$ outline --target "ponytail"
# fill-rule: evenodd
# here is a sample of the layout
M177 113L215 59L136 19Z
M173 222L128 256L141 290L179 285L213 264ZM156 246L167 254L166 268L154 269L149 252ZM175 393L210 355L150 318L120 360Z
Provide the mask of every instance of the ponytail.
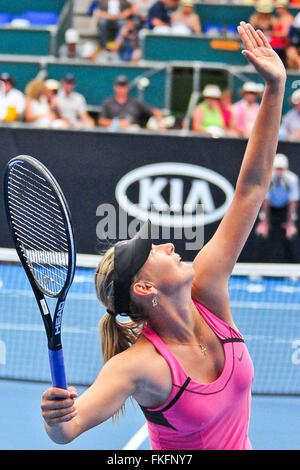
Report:
M95 285L97 296L101 303L105 305L107 309L99 324L99 330L101 341L101 346L104 363L115 355L127 349L136 342L144 325L146 320L145 313L142 309L131 302L130 307L130 320L122 322L117 319L114 313L113 268L114 270L114 246L106 252L98 266L95 275Z
M105 363L115 355L127 349L136 342L146 321L145 314L142 310L132 302L130 306L130 320L122 322L117 319L114 310L113 272L114 266L114 248L112 247L106 252L98 266L95 275L95 286L97 296L101 303L106 306L107 310L99 322L99 330L101 342L102 356ZM114 423L120 414L125 412L125 404L116 412L112 418Z
M143 326L139 327L134 321L121 322L117 320L116 316L106 312L99 322L99 332L101 340L101 346L104 363L117 354L129 348L137 339Z

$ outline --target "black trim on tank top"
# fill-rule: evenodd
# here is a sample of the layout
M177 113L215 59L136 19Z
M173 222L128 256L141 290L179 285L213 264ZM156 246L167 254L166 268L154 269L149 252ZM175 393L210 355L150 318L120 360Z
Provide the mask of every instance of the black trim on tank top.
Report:
M223 343L223 344L233 342L243 342L243 343L245 342L243 338L227 338L220 341Z
M175 396L168 405L161 410L155 411L157 410L148 410L147 408L140 405L140 407L144 414L147 420L155 424L158 424L163 426L168 427L176 431L177 429L168 422L168 421L163 414L164 411L166 411L174 405L178 400L184 391L191 380L191 379L192 378L188 377Z

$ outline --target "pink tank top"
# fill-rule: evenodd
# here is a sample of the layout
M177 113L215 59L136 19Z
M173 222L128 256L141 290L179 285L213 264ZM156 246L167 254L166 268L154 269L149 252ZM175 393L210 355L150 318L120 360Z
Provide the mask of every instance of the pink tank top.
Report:
M251 450L252 447L248 437L248 429L250 414L251 392L251 386L253 378L253 366L250 356L240 333L200 304L194 301L196 307L201 315L223 344L225 359L223 371L216 381L206 384L200 384L189 377L171 351L149 325L145 327L142 333L155 347L164 358L170 367L173 385L171 393L167 401L159 407L154 409L141 407L147 421L152 450Z

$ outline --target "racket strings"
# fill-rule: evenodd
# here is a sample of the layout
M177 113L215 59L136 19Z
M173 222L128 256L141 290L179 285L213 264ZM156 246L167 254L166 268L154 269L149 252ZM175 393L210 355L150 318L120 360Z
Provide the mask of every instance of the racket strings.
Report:
M38 205L42 197L44 197L44 201L48 204L47 192L43 196L43 194L36 191L36 186L32 185L27 180L27 189L29 193L31 187L31 198L35 200ZM54 213L47 209L47 207L43 207L43 210L47 212L52 218L55 214ZM14 175L17 183L22 184L23 182L23 178L19 178L19 177ZM54 207L52 208L55 213L55 210L60 217L60 210ZM50 197L53 197L52 194L49 194ZM55 200L54 198L54 202L56 202ZM58 221L59 223L59 218Z
M27 213L30 213L34 223L33 224L27 223L31 226L32 231L37 233L37 238L39 241L39 237L43 238L42 235L38 229L43 227L43 226L40 222L41 218L40 220L33 211ZM44 242L47 243L49 239L54 245L57 244L57 247L62 246L57 243L58 239L54 237L56 237L57 233L53 232L51 229L51 225L49 224L45 221L44 223L48 228L49 232L48 239L44 239ZM15 213L14 215L16 219L19 215L20 221L20 225L22 225L22 217L27 215L26 213L26 206L25 208L24 207L20 199L19 201L19 209L15 208ZM61 244L65 246L65 249L67 249L67 244L62 239ZM20 210L21 207L25 209L25 211ZM14 200L14 198L10 198L10 200ZM61 233L58 233L59 237ZM53 247L53 245L50 246ZM16 198L19 199L21 198Z
M68 272L68 240L63 216L59 205L50 185L44 177L28 169L23 162L12 168L8 182L8 198L11 214L12 223L15 234L19 241L21 249L36 280L49 295L58 295L65 284Z

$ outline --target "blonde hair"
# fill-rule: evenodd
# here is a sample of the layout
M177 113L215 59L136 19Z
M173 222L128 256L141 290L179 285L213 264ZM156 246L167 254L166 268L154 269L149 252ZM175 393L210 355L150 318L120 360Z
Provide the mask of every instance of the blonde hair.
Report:
M136 342L145 324L147 317L145 311L131 300L130 307L130 313L128 315L131 320L122 322L118 320L114 314L106 312L101 319L99 323L99 330L101 342L101 346L104 363L117 354L127 349ZM114 312L114 285L113 281L114 267L114 246L106 251L95 272L95 283L96 293L99 300L109 311ZM137 281L139 273L137 273L132 283ZM124 405L119 411L124 412ZM117 412L113 419L120 413Z
M44 81L42 80L31 80L27 85L25 90L25 94L30 98L38 100L41 96L46 94L48 90L46 85Z

